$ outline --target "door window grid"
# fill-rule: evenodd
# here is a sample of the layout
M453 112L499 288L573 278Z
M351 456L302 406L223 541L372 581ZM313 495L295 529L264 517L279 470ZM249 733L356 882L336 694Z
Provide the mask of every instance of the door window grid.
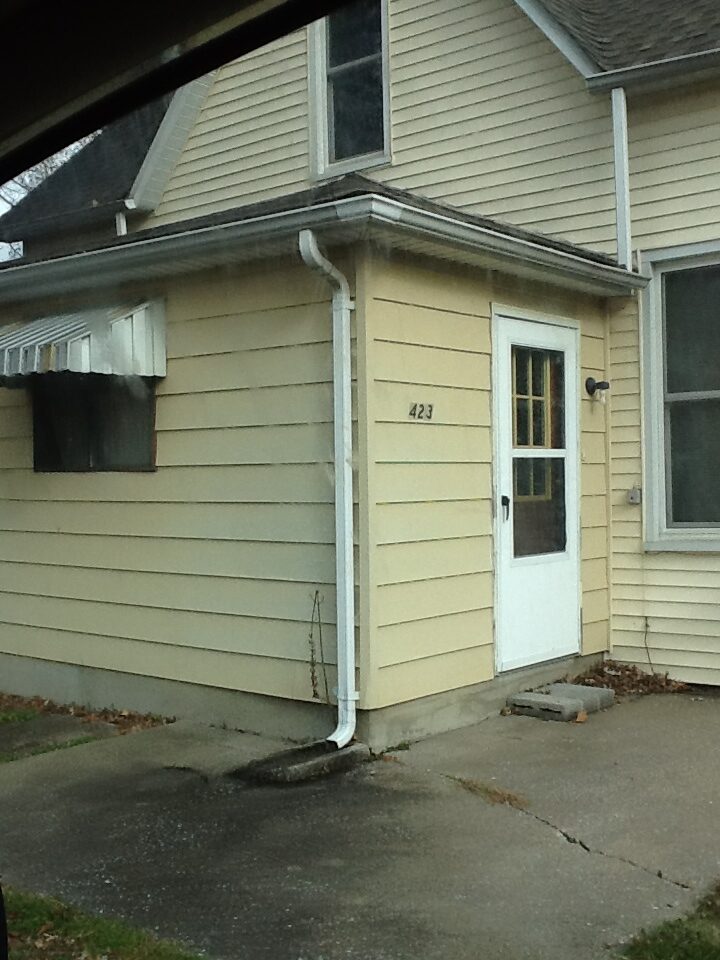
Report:
M512 384L513 446L517 448L547 448L547 438L551 436L550 367L550 357L546 351L512 347ZM551 499L551 470L550 461L545 459L532 460L516 458L514 462L513 477L514 499L523 501Z

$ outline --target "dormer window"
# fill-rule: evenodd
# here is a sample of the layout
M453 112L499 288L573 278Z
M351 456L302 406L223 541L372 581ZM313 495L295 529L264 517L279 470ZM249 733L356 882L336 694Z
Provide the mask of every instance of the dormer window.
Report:
M312 52L311 63L311 97L314 109L315 171L317 176L333 176L389 162L390 154L386 0L356 0L311 27Z

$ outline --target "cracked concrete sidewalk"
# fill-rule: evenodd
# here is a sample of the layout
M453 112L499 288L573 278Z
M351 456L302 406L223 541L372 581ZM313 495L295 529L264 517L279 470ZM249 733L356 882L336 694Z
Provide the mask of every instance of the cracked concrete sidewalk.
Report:
M94 912L117 916L227 960L527 960L595 960L606 957L640 928L683 913L720 874L720 769L714 764L720 699L683 696L652 697L620 705L581 724L548 723L523 717L501 717L420 743L344 775L289 787L251 786L221 776L228 768L278 748L261 738L180 724L19 761L0 769L1 872L8 883L61 897ZM491 804L483 797L492 789L510 792L522 808Z

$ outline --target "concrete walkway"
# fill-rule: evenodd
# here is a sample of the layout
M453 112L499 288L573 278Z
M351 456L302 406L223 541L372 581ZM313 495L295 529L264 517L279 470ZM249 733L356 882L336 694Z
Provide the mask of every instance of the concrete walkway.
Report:
M279 744L256 737L178 724L17 761L0 767L0 871L9 884L58 896L94 912L115 916L185 942L223 960L571 960L605 958L637 930L688 910L706 886L720 876L720 767L716 759L720 700L682 696L653 697L620 705L581 724L546 723L523 717L494 718L471 728L438 737L344 775L291 787L249 786L222 776L223 771L278 748ZM519 807L489 803L491 790L503 790Z

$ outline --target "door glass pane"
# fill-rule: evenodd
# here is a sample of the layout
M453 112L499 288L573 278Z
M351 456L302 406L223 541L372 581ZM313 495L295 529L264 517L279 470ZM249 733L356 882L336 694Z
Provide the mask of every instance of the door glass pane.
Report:
M514 428L513 433L513 447L548 448L563 449L565 441L564 416L564 356L562 352L512 346L512 356Z
M546 446L545 402L543 400L533 399L532 403L533 419L533 438L532 443L534 447Z
M706 401L676 402L669 405L670 463L671 496L670 499L670 523L720 523L720 399Z
M530 352L527 348L513 347L514 392L516 396L529 396L529 380Z
M563 552L566 546L566 527L564 458L537 458L515 457L513 461L513 515L514 557Z
M529 399L520 397L515 400L515 412L516 416L515 423L515 446L530 446L529 421Z

